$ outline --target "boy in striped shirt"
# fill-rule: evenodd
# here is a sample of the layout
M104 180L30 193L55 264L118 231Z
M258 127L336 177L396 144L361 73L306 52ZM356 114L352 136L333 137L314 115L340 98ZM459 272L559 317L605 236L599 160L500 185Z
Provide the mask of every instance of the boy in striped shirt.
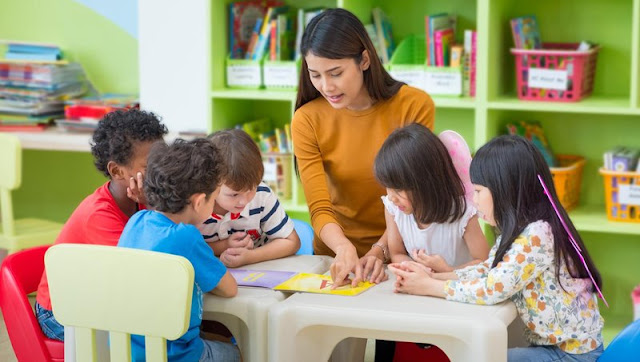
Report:
M296 253L300 246L300 240L294 229L293 222L288 216L271 189L261 182L264 172L261 154L256 144L246 132L236 129L216 132L209 137L212 143L221 150L229 171L215 202L214 211L209 219L199 226L199 230L214 252L227 267L235 267L288 256Z

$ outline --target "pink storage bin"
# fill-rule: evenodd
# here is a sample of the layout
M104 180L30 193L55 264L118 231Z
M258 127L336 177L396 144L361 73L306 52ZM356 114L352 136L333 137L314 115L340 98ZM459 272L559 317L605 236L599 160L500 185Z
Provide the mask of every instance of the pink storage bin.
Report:
M516 81L518 98L524 100L565 102L576 102L591 94L594 82L597 58L600 47L596 46L586 51L576 51L579 45L578 43L543 43L543 49L511 49L511 53L515 56Z

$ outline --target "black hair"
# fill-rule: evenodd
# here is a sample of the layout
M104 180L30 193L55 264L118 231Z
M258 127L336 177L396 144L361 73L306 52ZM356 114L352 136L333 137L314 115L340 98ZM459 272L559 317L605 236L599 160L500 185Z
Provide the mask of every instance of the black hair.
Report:
M94 158L94 163L97 169L106 176L110 177L107 165L111 160L121 165L128 165L134 157L133 153L135 144L141 142L151 142L161 140L167 132L167 128L163 125L155 114L137 109L131 109L129 110L118 110L107 114L99 121L97 129L94 132L91 143L91 152Z
M244 131L240 129L230 129L215 132L207 137L216 147L222 151L223 157L228 168L228 172L223 183L236 191L245 191L255 189L260 183L264 175L264 167L260 150L252 138Z
M500 262L515 240L529 224L541 220L548 222L552 229L554 240L554 256L556 264L556 278L559 282L560 261L564 260L572 278L589 278L588 273L562 225L560 218L557 216L540 183L537 176L541 176L549 191L561 215L579 247L598 287L602 289L602 280L579 234L558 199L550 170L539 150L530 142L520 136L511 135L497 137L480 148L471 163L470 174L472 183L489 188L493 198L494 217L497 231L502 237L493 262L492 269Z
M144 192L149 206L158 211L172 213L177 213L183 210L190 202L190 198L193 194L204 193L209 197L221 183L227 169L220 151L209 140L201 138L190 141L186 141L182 139L176 139L170 146L161 141L153 146L148 157L147 168L144 183Z
M461 218L466 210L466 205L464 187L445 146L440 139L427 128L417 123L413 123L407 126L399 128L393 131L383 144L374 161L374 174L379 183L384 187L407 192L413 208L413 215L419 223L441 223L452 222Z
M345 9L327 9L312 19L304 30L301 41L301 47L302 63L299 80L299 84L295 109L299 108L313 99L320 97L320 94L311 82L305 57L310 52L317 56L332 59L353 59L358 65L361 61L363 51L367 50L370 60L370 67L363 72L364 83L370 97L375 101L388 99L397 93L404 83L398 81L392 78L384 68L377 55L375 48L362 23L355 15Z

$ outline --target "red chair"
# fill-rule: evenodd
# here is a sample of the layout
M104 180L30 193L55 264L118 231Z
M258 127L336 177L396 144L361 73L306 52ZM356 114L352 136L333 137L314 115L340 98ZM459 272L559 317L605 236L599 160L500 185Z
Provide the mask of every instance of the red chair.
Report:
M39 362L64 362L64 343L59 341L47 338L41 330L27 295L37 290L44 268L44 255L49 245L22 250L7 256L0 268L0 305L10 340L16 356L19 361Z

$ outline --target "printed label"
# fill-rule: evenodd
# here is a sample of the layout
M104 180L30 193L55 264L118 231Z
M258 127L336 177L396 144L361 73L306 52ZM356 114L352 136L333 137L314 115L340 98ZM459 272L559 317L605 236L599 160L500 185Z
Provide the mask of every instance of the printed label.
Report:
M568 81L568 74L567 70L554 70L539 68L530 68L528 72L528 88L540 88L558 90L567 91Z
M260 65L247 65L240 64L236 65L231 65L227 66L227 82L229 86L259 86L261 83L261 78Z
M270 86L279 86L296 87L298 80L298 74L296 65L276 65L264 64L264 79L265 85Z
M405 70L392 70L389 72L392 77L397 80L406 83L406 84L426 91L425 77L425 73L423 70L415 69L409 69Z
M425 79L426 89L424 90L433 95L460 95L462 92L462 76L460 72L431 72L427 71Z
M632 205L640 205L640 185L619 185L619 202L623 204Z

